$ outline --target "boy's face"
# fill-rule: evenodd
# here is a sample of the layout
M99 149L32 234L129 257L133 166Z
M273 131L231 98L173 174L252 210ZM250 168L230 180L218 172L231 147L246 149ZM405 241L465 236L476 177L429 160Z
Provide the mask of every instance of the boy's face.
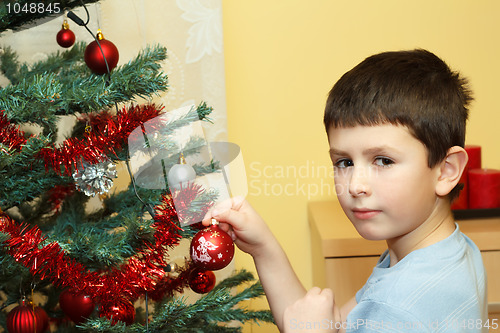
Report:
M358 126L346 128L330 128L329 133L330 153L334 168L335 185L339 202L348 217L362 237L373 240L386 240L405 235L413 231L429 218L436 207L437 198L435 190L438 177L438 168L428 168L426 147L412 135L406 127L387 124L374 126Z

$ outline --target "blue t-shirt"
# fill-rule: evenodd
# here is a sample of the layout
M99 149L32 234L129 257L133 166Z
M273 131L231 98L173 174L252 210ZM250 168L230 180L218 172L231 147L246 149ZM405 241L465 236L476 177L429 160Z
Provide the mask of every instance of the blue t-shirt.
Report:
M486 276L479 248L466 236L457 227L453 234L443 240L424 248L413 251L391 268L388 250L383 253L365 285L356 294L357 304L347 317L347 332L436 332L488 332L487 320Z

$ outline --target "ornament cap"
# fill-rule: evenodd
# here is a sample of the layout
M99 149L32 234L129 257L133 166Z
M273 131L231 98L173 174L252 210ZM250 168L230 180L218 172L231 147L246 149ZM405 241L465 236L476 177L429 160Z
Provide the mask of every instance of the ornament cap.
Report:
M212 218L211 221L211 225L219 225L219 222L214 218Z
M167 273L175 273L177 269L177 265L174 263L170 263L164 268Z
M19 304L23 306L32 306L33 304L31 300L27 297L25 296L27 295L23 295L19 301Z
M64 21L63 20L62 29L67 30L69 30L69 25L67 20L66 19Z
M183 153L181 151L179 158L179 164L187 164Z
M99 30L98 28L97 32L96 37L99 41L105 39L100 28Z

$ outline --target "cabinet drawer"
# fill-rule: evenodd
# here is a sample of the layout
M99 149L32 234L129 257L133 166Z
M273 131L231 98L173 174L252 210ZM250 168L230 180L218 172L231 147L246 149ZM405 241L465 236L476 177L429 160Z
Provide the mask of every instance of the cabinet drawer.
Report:
M483 261L487 274L487 281L488 303L500 303L500 251L486 251L482 253Z

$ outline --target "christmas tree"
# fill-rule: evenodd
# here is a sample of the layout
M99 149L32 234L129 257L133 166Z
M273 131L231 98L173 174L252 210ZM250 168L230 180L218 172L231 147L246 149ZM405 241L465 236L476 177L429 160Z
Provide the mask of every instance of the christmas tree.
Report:
M250 273L243 270L216 284L212 271L228 264L201 265L188 257L181 264L169 262L169 252L184 239L208 235L215 226L204 230L199 221L220 196L219 191L195 183L192 178L221 173L220 161L212 156L208 147L199 137L187 135L181 145L175 132L193 123L210 122L212 108L204 102L184 109L174 117L160 105L132 103L167 91L168 81L159 64L167 57L166 48L158 45L146 47L124 65L118 66L118 49L99 33L91 44L75 43L71 31L66 25L57 36L58 44L66 48L37 63L20 63L14 49L0 45L0 67L9 84L0 88L0 291L2 301L0 325L10 332L47 332L50 317L52 332L209 332L240 331L240 326L224 324L235 321L272 321L268 311L250 311L238 305L242 300L263 296L263 290ZM89 19L72 15L71 9L98 1L92 0L31 1L20 0L0 2L0 34L7 30L25 29L27 25L67 11L74 25L86 28ZM116 174L116 165L125 165L130 177L129 187L122 191L110 191ZM56 142L61 117L74 116L76 120L69 136L62 142ZM204 296L191 303L181 294L188 287ZM101 207L89 211L89 200L100 196ZM186 163L199 155L203 155L205 163ZM35 304L32 295L43 295L43 303ZM20 127L33 124L38 130L34 132ZM221 242L217 246L232 249L232 244ZM234 288L247 283L238 293ZM222 238L217 230L211 234ZM207 257L206 252L194 259Z

